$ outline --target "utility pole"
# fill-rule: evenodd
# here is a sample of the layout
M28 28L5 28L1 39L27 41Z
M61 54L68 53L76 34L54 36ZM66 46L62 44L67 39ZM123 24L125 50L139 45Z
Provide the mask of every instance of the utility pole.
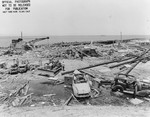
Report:
M50 37L48 40L48 49L50 49Z
M120 47L122 42L122 32L120 32L120 39L118 41L118 47Z
M120 32L120 45L123 41L122 36L122 32Z
M23 35L21 31L21 39L23 39Z
M122 42L122 32L120 32L120 38Z

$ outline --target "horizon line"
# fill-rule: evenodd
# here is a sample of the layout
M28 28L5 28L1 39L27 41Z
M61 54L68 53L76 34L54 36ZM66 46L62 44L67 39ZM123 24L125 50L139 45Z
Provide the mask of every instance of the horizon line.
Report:
M100 34L86 35L70 35L64 34L66 35L23 35L23 37L27 37L30 36L28 37L32 36L36 37L37 36L41 36L39 37L43 36L41 37L45 36L43 37L48 36L120 36L120 34ZM150 34L122 34L122 37L124 35L129 36L133 36L131 35L136 36L150 36ZM21 37L21 35L10 35L12 36L8 35L10 36L6 35L0 35L0 37Z

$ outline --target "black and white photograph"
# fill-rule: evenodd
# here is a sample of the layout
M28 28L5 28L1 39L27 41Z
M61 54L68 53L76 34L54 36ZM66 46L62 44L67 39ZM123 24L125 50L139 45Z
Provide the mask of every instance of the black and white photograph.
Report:
M150 0L0 0L0 117L150 117Z

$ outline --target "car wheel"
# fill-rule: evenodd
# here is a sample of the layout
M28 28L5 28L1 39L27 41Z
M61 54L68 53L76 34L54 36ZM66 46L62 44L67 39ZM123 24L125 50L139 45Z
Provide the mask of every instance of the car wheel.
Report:
M123 90L124 90L122 86L118 85L117 85L113 87L112 86L112 91L115 92L120 91L118 92L123 92Z

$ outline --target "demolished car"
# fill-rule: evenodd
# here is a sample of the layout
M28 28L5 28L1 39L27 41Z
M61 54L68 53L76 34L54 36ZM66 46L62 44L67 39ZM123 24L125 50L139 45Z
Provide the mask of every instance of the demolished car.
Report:
M114 92L118 91L123 93L127 93L134 94L134 96L138 95L141 92L145 90L150 90L150 82L145 82L137 80L135 76L132 75L122 74L121 73L119 74L114 78L114 82L112 84L112 91Z
M75 96L80 98L83 97L90 97L91 95L91 90L90 85L88 81L85 77L84 74L83 74L78 71L79 72L74 72L74 77L72 81L72 84L73 92Z

